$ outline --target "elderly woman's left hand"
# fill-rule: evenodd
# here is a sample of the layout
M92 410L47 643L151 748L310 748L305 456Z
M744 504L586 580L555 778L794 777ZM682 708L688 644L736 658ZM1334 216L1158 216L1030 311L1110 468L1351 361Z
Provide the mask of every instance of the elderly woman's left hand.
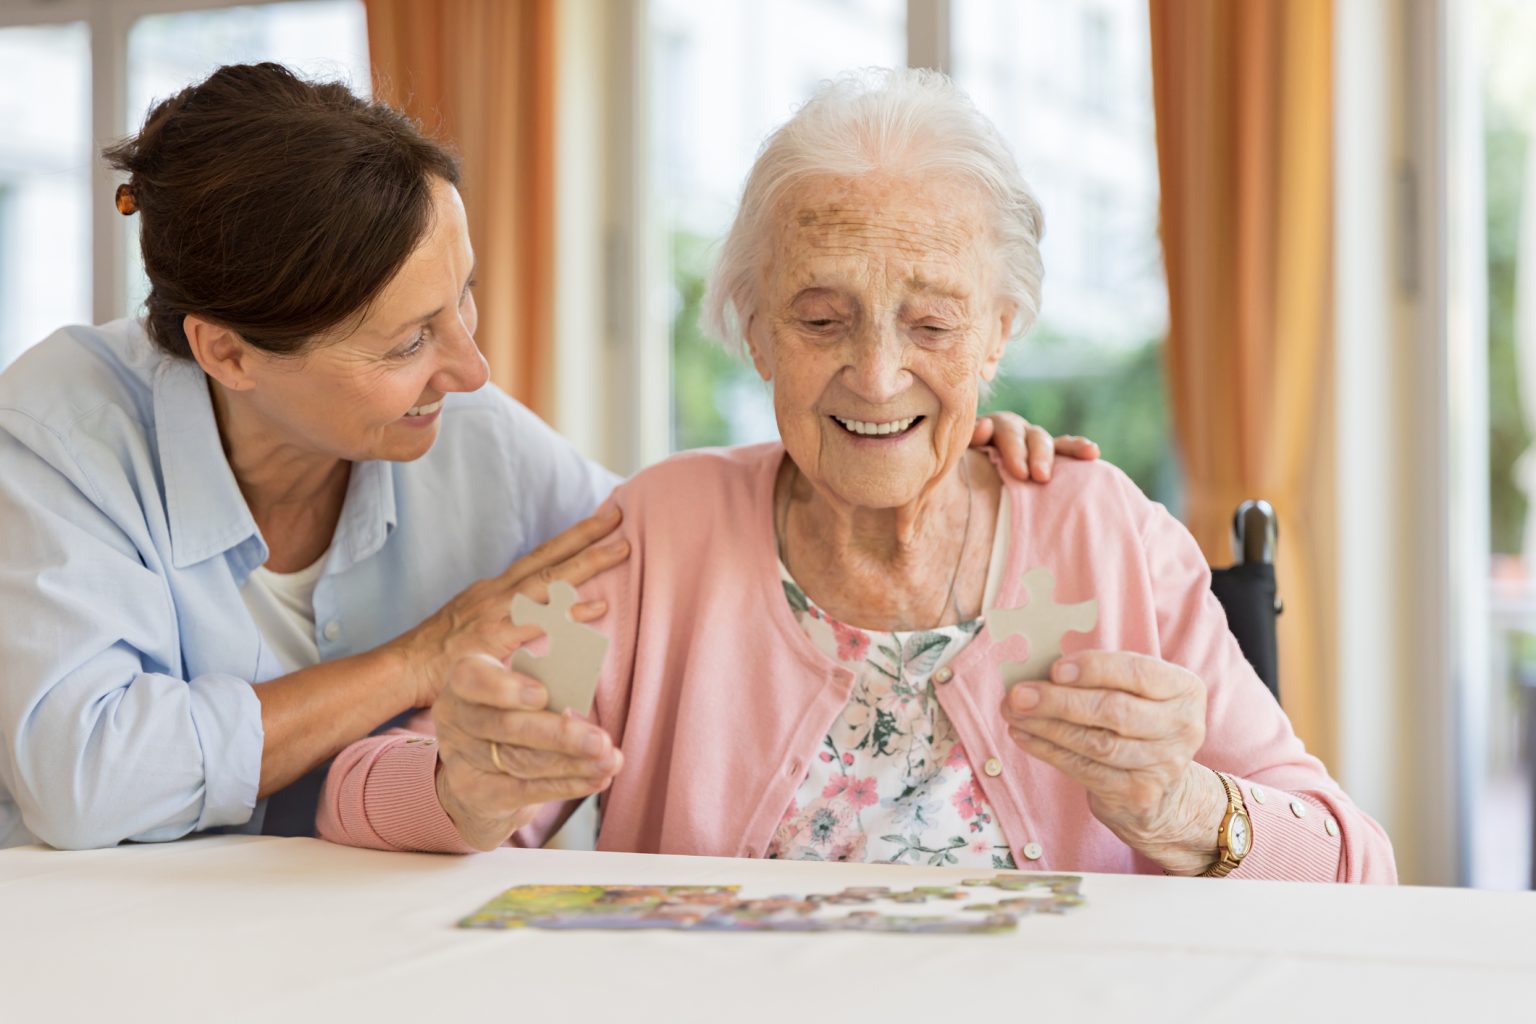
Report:
M1054 438L1044 428L1031 424L1015 413L1004 411L977 418L970 447L996 446L1005 471L1011 476L1024 481L1033 480L1043 483L1050 480L1055 457L1059 455L1089 461L1097 459L1100 453L1096 443L1080 436L1065 436Z
M1228 801L1217 775L1193 760L1205 737L1206 686L1199 677L1180 667L1145 655L1095 650L1061 658L1053 665L1050 681L1017 683L1004 698L1003 709L1012 738L1024 750L1064 772L1087 788L1091 812L1124 842L1175 874L1199 874L1218 860L1217 835Z

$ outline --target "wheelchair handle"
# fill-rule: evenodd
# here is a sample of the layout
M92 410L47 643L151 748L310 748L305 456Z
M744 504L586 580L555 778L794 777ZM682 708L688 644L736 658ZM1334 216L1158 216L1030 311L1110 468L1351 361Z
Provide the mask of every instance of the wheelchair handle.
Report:
M1232 531L1233 553L1234 561L1238 564L1273 564L1278 537L1278 522L1273 508L1267 501L1250 499L1240 504L1234 515Z

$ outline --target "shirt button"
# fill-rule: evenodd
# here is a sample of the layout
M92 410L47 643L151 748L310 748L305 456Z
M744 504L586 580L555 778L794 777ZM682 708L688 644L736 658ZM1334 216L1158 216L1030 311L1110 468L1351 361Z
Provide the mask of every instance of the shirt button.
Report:
M936 671L933 675L933 681L938 684L945 684L951 681L953 677L953 671L947 666L943 666Z
M1043 849L1041 845L1035 842L1030 842L1024 846L1022 852L1025 858L1032 861L1040 859L1043 854Z
M1265 791L1260 787L1256 785L1250 787L1250 791L1253 798L1258 804L1264 804L1267 798Z
M1296 818L1305 818L1307 811L1306 805L1299 800L1292 800L1289 805L1291 811Z
M1002 771L1002 764L998 758L993 757L986 760L983 767L985 774L990 777L996 777L1000 775Z
M330 641L334 641L339 637L341 630L339 623L335 621L331 621L325 625L323 633L326 640Z
M1339 829L1335 820L1330 817L1325 819L1324 824L1324 831L1331 837L1337 837L1339 833Z

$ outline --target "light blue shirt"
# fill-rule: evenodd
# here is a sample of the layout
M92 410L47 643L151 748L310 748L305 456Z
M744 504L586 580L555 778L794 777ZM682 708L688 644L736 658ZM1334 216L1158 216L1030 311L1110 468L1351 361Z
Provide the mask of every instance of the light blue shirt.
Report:
M269 553L223 454L205 376L195 364L160 354L135 319L94 327L66 327L32 349L0 375L0 848L39 840L64 848L103 847L125 840L162 841L204 829L259 832L264 806L256 800L264 731L253 685L284 673L242 602L239 588ZM418 461L356 463L314 601L317 644L323 661L374 649L421 622L476 579L497 574L536 545L594 511L618 479L584 458L528 410L489 385L472 395L449 394L434 447Z

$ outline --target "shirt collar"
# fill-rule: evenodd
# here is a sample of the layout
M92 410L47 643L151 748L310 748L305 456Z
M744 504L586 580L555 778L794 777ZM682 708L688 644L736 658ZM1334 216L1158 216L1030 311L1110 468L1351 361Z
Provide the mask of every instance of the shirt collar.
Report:
M385 461L353 462L341 515L334 534L330 556L326 569L326 573L339 573L371 556L381 548L396 525L397 515L393 464Z
M167 357L155 369L153 388L156 441L162 470L173 563L179 570L227 551L254 537L260 546L259 558L240 572L242 576L265 561L267 550L223 451L205 373L193 361Z
M239 583L266 560L269 553L222 448L205 373L192 361L167 358L156 368L153 391L157 443L163 476L173 563L178 570L235 549L231 562ZM378 552L397 523L393 466L386 461L354 462L342 511L333 539L326 574L340 572Z

